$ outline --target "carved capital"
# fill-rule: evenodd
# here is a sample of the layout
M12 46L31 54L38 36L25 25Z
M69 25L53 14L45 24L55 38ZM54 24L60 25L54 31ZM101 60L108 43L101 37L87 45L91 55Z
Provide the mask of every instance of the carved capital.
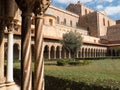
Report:
M8 30L8 32L9 32L13 31L14 27L14 22L13 21L9 21L7 26Z
M49 6L50 4L50 0L36 0L33 11L35 14L39 14L40 15L44 13Z
M8 31L8 32L12 32L16 26L17 25L17 21L15 20L9 20L6 25L7 25Z

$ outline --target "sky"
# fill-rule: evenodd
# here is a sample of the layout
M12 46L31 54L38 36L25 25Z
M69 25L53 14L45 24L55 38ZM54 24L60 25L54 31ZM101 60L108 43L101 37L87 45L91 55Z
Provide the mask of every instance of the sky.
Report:
M114 20L120 20L120 0L80 0L80 2L89 7L95 10L100 11L105 11L105 13L106 13L108 17L112 18ZM51 0L52 5L56 6L60 8L65 9L67 6L68 5L71 3L76 3L79 1L77 0Z

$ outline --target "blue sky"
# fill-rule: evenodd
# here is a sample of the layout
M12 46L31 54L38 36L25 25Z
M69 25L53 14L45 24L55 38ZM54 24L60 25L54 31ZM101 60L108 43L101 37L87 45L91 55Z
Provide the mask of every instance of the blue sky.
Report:
M115 20L119 20L120 18L120 0L80 0L81 2L82 3L95 10L100 11L105 11L107 15L111 18ZM58 7L63 8L65 9L68 4L71 3L77 3L78 0L52 0L52 4Z

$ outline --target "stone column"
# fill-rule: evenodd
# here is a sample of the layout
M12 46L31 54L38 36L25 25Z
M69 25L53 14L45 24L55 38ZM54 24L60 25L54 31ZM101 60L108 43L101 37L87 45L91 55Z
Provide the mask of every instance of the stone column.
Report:
M94 52L94 57L96 57L96 49Z
M21 89L24 90L31 90L32 86L31 83L32 85L32 71L31 66L32 68L31 63L31 20L32 12L28 10L29 11L22 11L22 30L21 39L22 37L21 44L21 68L22 72L21 79L22 77L21 84Z
M64 58L66 58L66 50L64 50Z
M50 55L51 57L50 49L48 51L48 59L52 59L51 58Z
M41 14L42 15L37 14L35 20L35 70L34 68L35 73L34 76L35 74L34 79L34 90L44 90L44 67L43 52L43 27L42 29L43 23L43 15Z
M3 28L4 25L2 20L0 18L0 83L4 83L5 82L4 75L4 26Z
M14 26L14 22L13 21L9 23L11 24L8 26L8 50L7 63L7 81L5 82L13 82L14 81L13 78L13 32Z
M76 56L77 59L78 57L79 51L77 51Z
M71 58L71 53L72 52L68 51L68 56L69 54L68 58Z
M0 83L4 83L5 82L4 73L4 25L5 27L4 22L4 13L5 9L4 11L5 8L3 8L5 4L4 5L5 1L6 0L0 0Z
M54 59L56 59L56 48L54 51Z
M19 58L17 59L21 60L21 47L20 45L18 49L19 51Z
M61 55L62 49L60 47L59 53L59 57L61 60Z

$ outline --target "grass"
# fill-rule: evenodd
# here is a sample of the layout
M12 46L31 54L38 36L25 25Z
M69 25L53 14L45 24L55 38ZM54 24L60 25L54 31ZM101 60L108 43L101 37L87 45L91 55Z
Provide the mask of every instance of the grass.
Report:
M45 64L45 75L50 76L57 77L57 78L69 80L77 82L83 82L89 84L87 85L92 84L94 84L103 86L118 87L120 88L120 60L116 59L118 60L98 60L94 61L91 63L87 65L81 66L58 66L56 65L56 61L46 61ZM20 68L20 62L18 61L14 61L14 68L15 70L19 70ZM34 66L32 62L32 68L33 70L33 66ZM6 66L6 61L5 64ZM17 72L16 73L17 75ZM16 78L16 75L15 76Z
M55 62L51 63L53 65L45 65L45 75L47 75L57 77L61 79L65 79L70 80L77 82L84 82L88 84L92 84L103 85L107 86L120 87L120 60L97 60L93 62L88 65L80 66L57 66L52 63L56 63Z

